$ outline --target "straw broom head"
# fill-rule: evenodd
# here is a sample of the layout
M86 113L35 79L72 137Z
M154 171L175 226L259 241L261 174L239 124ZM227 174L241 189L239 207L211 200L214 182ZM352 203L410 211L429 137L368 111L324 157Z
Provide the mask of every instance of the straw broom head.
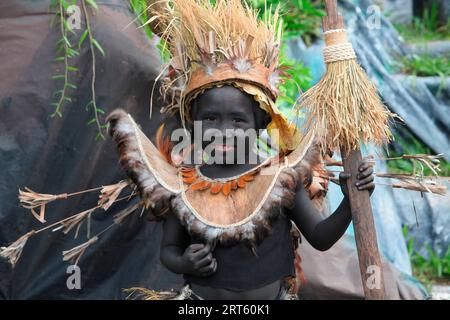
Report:
M324 19L323 23L325 42L324 57L327 67L325 74L319 83L303 94L298 103L297 108L303 109L307 115L304 125L305 130L315 129L317 134L317 140L322 150L338 150L342 148L346 150L354 150L359 148L361 143L373 143L380 146L390 141L392 137L388 124L389 118L396 115L387 110L381 101L376 88L357 61L355 53L350 42L348 42L342 17L338 15L333 16L329 13ZM327 7L333 5L332 1L326 1Z

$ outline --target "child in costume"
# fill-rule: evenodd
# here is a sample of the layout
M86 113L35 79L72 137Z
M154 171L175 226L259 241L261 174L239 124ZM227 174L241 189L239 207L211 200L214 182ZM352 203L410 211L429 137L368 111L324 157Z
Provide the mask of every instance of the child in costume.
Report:
M324 220L319 216L320 204L326 193L328 180L337 181L323 166L345 166L346 156L341 162L324 159L322 151L352 145L358 147L361 139L364 143L386 141L388 112L381 103L376 91L356 61L356 55L346 39L342 18L338 16L335 0L326 1L328 18L324 20L326 74L318 84L302 95L302 101L295 107L310 110L301 133L293 123L289 123L277 108L278 86L285 75L278 58L281 42L281 24L276 10L259 21L253 11L237 0L222 0L213 5L207 0L159 0L152 6L149 23L170 54L170 60L156 80L164 74L162 92L168 104L161 111L167 115L166 122L158 129L156 147L142 132L131 116L118 109L109 116L110 132L117 144L121 163L130 180L77 192L57 194L38 193L30 189L19 190L19 198L22 206L29 209L36 219L46 225L36 230L31 230L0 250L0 259L6 258L14 268L29 238L46 231L74 232L76 238L82 225L87 222L87 241L62 252L63 259L77 265L86 250L115 225L120 225L143 206L155 220L164 221L164 233L161 246L161 261L169 270L184 275L185 285L180 292L158 292L149 289L135 288L125 291L143 293L146 299L295 299L299 284L304 281L297 248L301 231L306 240L318 250L327 250L342 236L351 220L349 199L347 187L355 180L359 189L373 191L373 172L368 160L352 162L350 170L358 171L348 181L349 175L344 173L338 178L345 197L336 211ZM99 190L99 199L94 207L47 224L45 210L48 203ZM411 174L377 174L381 177L401 180L392 187L444 195L447 189L415 171ZM138 195L142 198L115 214L111 225L94 235L90 233L90 217L94 212L108 210L115 203L129 201ZM440 156L422 155L404 155L403 159L413 159L436 173ZM268 145L273 151L262 155L255 142L266 137L255 133L264 127L270 137ZM355 229L367 244L367 233L354 214ZM169 129L172 122L179 122L180 131ZM189 141L180 150L177 137ZM119 197L128 186L132 190L125 197ZM193 149L189 139L194 136Z
M152 28L164 41L171 55L162 90L169 103L162 111L171 117L178 118L190 137L200 134L202 138L202 151L209 149L208 156L217 160L212 162L200 155L201 162L191 164L197 150L184 149L181 156L160 129L157 147L144 135L131 117L119 109L109 116L110 132L118 145L121 164L136 186L144 202L156 219L164 220L164 233L161 248L161 261L171 271L184 275L185 285L179 294L147 292L154 299L295 299L298 287L293 279L302 277L298 258L295 253L298 237L297 227L311 245L320 250L327 250L343 235L351 220L345 180L349 176L341 173L340 178L344 198L335 212L325 219L320 218L318 206L314 202L323 198L327 189L326 180L320 177L323 157L314 143L314 131L300 133L296 125L288 121L278 109L275 103L279 93L277 89L284 74L278 60L281 43L281 23L277 12L266 15L264 21L258 20L256 13L239 0L219 1L214 5L205 0L175 0L159 3L152 11ZM273 145L278 144L277 154L260 158L244 132L266 128ZM360 164L357 186L362 190L374 191L372 168L367 160ZM239 155L236 145L244 145L244 161L238 161ZM211 144L206 143L204 136L215 136ZM195 132L195 123L201 123L200 133Z

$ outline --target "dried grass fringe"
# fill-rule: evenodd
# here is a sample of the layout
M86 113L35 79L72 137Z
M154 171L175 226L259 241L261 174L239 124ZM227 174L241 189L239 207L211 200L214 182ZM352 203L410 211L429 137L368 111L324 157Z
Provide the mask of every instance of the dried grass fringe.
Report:
M0 255L4 258L8 259L12 266L14 267L17 262L18 261L25 246L29 238L35 234L35 233L34 229L18 239L10 245L7 247L1 247L0 250Z
M124 292L129 294L126 299L129 300L173 300L177 295L178 297L179 293L174 291L158 291L140 287L132 287L134 288L123 289Z

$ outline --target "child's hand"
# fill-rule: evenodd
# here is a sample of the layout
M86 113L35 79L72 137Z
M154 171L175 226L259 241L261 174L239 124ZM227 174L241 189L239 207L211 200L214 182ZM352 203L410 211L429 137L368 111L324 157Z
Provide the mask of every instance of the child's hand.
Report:
M186 271L183 273L190 274L196 276L205 277L210 275L217 270L217 260L212 257L211 249L209 244L205 245L204 244L196 243L197 244L192 244L188 247L186 249L182 257L183 269Z
M368 190L371 196L375 188L373 170L372 161L372 157L366 157L360 162L358 173L356 177L357 181L355 182L355 186L360 190ZM341 189L344 195L348 197L347 179L350 177L350 173L341 172L339 176L340 183Z

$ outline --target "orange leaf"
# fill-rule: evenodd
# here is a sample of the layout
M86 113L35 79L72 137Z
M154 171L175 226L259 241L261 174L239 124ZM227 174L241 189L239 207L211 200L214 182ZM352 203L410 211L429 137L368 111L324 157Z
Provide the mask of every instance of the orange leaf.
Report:
M244 178L244 176L243 176L239 178L237 183L238 185L238 187L243 188L245 188L246 184L246 182Z
M193 177L184 177L183 180L186 184L190 184L194 183L197 179L197 177L195 176L191 176Z
M199 190L204 190L208 189L211 185L211 182L205 181L202 181L192 184L190 188L194 191Z
M248 174L244 176L243 175L243 179L247 182L249 182L254 180L254 178L253 174L249 173L251 174Z
M194 174L196 173L192 171L193 172L182 172L181 170L180 174L181 172L182 177L189 178L197 175Z
M210 189L212 194L217 194L221 192L222 188L222 183L218 182L217 182L213 184L212 185Z
M232 180L231 183L231 189L233 190L237 190L238 188L238 184L237 180Z
M231 190L231 182L226 182L223 186L223 187L222 191L225 196L228 196L230 194Z

